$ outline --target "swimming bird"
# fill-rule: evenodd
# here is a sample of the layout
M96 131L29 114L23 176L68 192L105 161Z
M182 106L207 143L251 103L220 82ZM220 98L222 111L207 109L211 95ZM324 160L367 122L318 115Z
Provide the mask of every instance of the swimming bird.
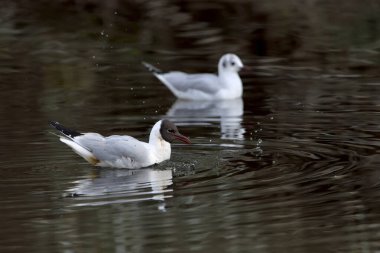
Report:
M181 99L192 100L219 100L241 98L243 91L242 82L238 72L244 67L242 62L237 55L228 53L222 56L219 61L218 66L218 74L188 74L183 72L177 71L164 72L150 64L143 61L143 65L150 71L163 83L168 87L175 96Z
M107 167L135 169L149 166L170 159L171 151L171 143L176 140L189 144L191 143L189 139L181 134L173 123L166 119L156 122L151 131L148 143L140 141L131 136L123 135L114 135L105 137L97 133L80 133L74 130L69 129L57 122L50 122L50 125L57 129L63 135L59 135L60 141L68 145L75 152L91 164L96 166Z

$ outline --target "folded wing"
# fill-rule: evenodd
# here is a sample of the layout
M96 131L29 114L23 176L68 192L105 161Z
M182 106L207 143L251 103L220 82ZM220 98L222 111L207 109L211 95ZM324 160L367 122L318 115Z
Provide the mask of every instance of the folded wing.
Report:
M129 136L123 136L115 135L107 137L103 137L102 135L95 133L87 133L74 139L76 143L90 151L99 162L98 166L106 166L130 168L135 168L144 167L151 162L151 158L147 157L150 153L147 143L141 142L134 138Z
M212 96L217 93L220 88L219 78L213 74L187 74L183 72L175 71L176 72L171 72L163 74L156 74L156 77L160 80L178 97L182 98L186 98L186 94L197 93L202 94L205 96Z

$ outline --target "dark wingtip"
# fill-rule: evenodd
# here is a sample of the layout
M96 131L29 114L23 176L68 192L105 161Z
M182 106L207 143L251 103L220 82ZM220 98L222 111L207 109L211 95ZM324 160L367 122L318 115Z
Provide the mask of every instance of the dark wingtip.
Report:
M71 137L69 138L74 138L74 137L82 135L82 134L78 132L67 128L60 124L59 122L55 121L49 121L49 124L60 132L66 136Z
M154 66L153 65L143 61L142 64L151 72L157 74L163 74L163 71Z
M54 127L55 127L60 124L58 123L60 122L55 121L49 121L49 125L50 125Z

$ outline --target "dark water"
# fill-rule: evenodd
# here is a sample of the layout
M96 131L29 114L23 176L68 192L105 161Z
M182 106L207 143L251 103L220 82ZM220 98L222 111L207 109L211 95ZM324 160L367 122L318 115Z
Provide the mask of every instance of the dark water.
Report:
M19 5L11 2L3 6L0 27L0 81L1 89L0 112L0 252L378 252L380 248L380 121L379 32L378 2L365 1L360 5L348 1L338 9L345 15L336 16L337 6L308 1L297 6L280 1L274 5L244 1L239 6L227 1L217 2L118 2L83 4L68 1L52 4L42 2L38 4L24 3ZM145 141L153 124L164 116L173 120L184 134L191 137L193 145L173 144L172 160L150 168L135 170L96 168L88 164L50 134L48 120L57 120L79 131L95 131L104 134L129 134ZM238 100L219 102L199 102L179 101L140 65L141 59L156 64L165 69L179 69L191 72L214 72L219 56L226 52L236 52L246 65L253 65L253 70L243 74L244 97ZM305 28L295 21L303 16Z

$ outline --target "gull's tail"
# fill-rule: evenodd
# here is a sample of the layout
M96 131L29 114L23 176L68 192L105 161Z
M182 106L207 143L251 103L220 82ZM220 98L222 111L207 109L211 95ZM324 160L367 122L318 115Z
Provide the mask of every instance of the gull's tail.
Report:
M142 62L143 65L151 72L155 74L163 74L164 72L151 64L150 64L146 62Z
M90 150L85 147L81 146L74 138L78 136L82 136L83 134L73 130L67 128L57 122L52 121L51 120L50 125L57 129L57 130L63 134L63 136L58 136L60 137L60 141L64 143L73 149L73 151L82 157L91 164L93 165L97 165L100 161L94 156Z

